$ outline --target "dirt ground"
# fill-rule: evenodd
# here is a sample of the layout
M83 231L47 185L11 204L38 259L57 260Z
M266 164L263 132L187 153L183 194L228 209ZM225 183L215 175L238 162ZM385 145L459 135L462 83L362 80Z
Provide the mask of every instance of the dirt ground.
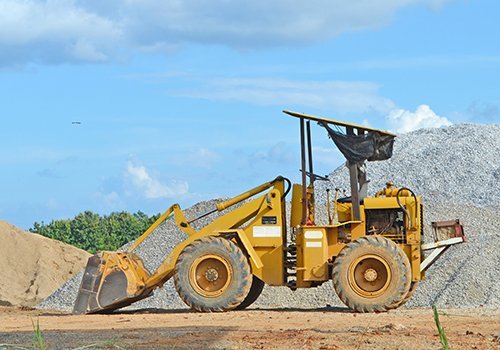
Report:
M125 312L108 315L95 315L77 316L24 308L0 307L0 349L31 349L34 335L32 322L39 323L47 349L284 349L441 349L438 335L431 310L424 309L412 310L397 310L382 314L357 314L341 308L330 308L310 310L284 309L236 311L218 314L206 314L194 313L187 310L144 310L136 312ZM440 310L440 318L452 349L500 349L500 310L477 309L473 310Z

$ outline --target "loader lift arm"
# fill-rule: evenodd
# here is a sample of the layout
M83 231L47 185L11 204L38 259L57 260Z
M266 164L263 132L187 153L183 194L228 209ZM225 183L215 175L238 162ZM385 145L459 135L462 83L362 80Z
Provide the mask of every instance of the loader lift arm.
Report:
M146 286L150 288L163 285L173 275L176 261L182 250L191 242L201 237L213 235L218 235L224 232L231 232L237 234L251 259L255 265L261 265L260 260L239 227L246 223L257 215L261 208L264 201L268 202L267 193L262 195L234 210L219 217L198 231L194 230L188 222L186 227L181 226L187 222L178 221L176 217L176 224L185 232L190 236L184 241L176 246L147 282ZM282 176L279 176L273 180L265 183L228 200L217 204L212 211L202 214L189 222L193 222L216 211L220 212L229 208L273 187L275 188L269 192L277 191L280 195L280 201L284 206L284 199L291 187L290 181ZM283 228L284 230L287 222L283 220ZM285 183L289 184L285 190ZM178 213L183 214L179 209ZM178 219L183 219L180 215Z
M134 251L162 222L173 217L175 218L176 224L179 228L189 236L198 233L190 224L211 214L225 210L232 206L248 199L274 186L278 182L287 182L288 188L283 194L283 198L287 195L290 189L290 180L281 176L279 176L271 181L265 183L230 199L220 203L216 204L215 208L205 213L204 213L189 221L186 218L179 204L175 204L170 207L142 234L128 250L129 253ZM243 222L247 221L252 215L242 218Z
M102 252L90 258L83 276L73 313L77 314L92 313L105 313L123 307L150 296L155 288L163 286L166 281L173 276L177 259L183 248L198 238L215 235L221 235L227 232L235 233L249 255L250 259L256 267L262 267L262 262L252 246L240 228L240 226L250 221L262 211L262 207L271 206L268 196L276 197L283 207L284 199L291 187L290 180L280 176L273 180L256 187L237 196L217 204L213 209L194 218L189 221L178 204L172 205L145 231L126 252ZM172 217L176 224L188 237L173 249L153 274L149 274L142 261L134 252L152 233L161 224ZM233 210L217 218L198 231L190 225L197 220L216 212L220 212L270 189L271 190ZM282 224L284 230L287 222L283 219Z

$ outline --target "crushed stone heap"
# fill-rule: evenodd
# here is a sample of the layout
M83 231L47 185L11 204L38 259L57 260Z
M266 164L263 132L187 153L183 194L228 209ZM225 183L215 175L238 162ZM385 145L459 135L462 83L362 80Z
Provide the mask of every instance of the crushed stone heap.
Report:
M426 203L442 203L449 202L457 204L463 203L481 207L500 206L500 198L500 125L459 124L443 128L422 129L409 133L399 135L395 140L393 155L389 160L383 161L367 162L367 173L370 180L369 186L371 195L385 186L386 181L391 181L397 186L409 187L417 194L423 196ZM327 187L345 189L349 195L349 173L346 167L342 166L329 175L330 183L318 182L318 188L320 192ZM321 202L325 193L319 193Z
M425 209L426 240L430 237L430 221L460 218L465 227L468 243L452 247L438 262L427 271L427 279L419 284L416 294L404 307L428 307L434 304L439 307L499 307L500 283L497 277L500 273L500 224L498 219L500 211L500 125L483 125L463 124L437 129L423 129L396 137L393 159L381 162L367 162L371 195L384 186L386 181L393 181L396 186L407 186L423 198ZM317 288L292 291L285 287L266 287L262 294L252 307L269 308L313 308L329 306L344 307L334 291L330 281ZM184 239L184 234L169 220L159 226L137 251L149 269L154 270L175 245ZM132 308L187 308L177 295L171 279L154 296L134 304ZM40 307L68 310L72 308L81 281L81 274L72 279L42 303ZM347 168L341 167L329 175L330 182L317 182L316 193L319 221L325 220L326 188L349 189ZM200 202L186 211L188 218L212 209L217 201ZM215 217L201 219L198 225L204 225Z

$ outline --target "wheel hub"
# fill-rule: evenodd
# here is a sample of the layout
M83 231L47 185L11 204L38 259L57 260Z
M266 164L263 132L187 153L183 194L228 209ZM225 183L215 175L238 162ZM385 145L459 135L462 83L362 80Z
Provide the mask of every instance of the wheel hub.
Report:
M214 254L210 254L208 255L200 256L191 265L189 277L189 281L193 289L199 294L204 297L214 298L220 296L228 289L233 277L233 272L228 262L224 257Z
M380 256L372 254L367 254L359 257L352 262L349 268L348 278L350 286L360 296L367 298L374 298L380 296L388 289L391 282L391 270L387 262Z
M378 276L377 271L374 269L370 268L365 271L364 276L365 280L369 282L372 282L376 280Z
M219 275L216 269L212 268L210 268L206 271L205 276L205 277L208 281L212 282L216 281L219 277Z

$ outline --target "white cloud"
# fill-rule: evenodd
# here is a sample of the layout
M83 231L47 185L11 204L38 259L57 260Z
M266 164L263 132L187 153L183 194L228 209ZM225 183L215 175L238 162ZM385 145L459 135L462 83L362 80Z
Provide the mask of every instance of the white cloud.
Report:
M172 162L177 165L198 167L207 169L211 169L213 165L223 158L221 155L207 148L201 147L190 152L186 154L172 157Z
M445 5L451 1L452 0L432 0L428 1L428 6L429 4L430 8L436 11L441 10Z
M127 51L155 50L170 52L185 43L218 44L246 50L262 47L271 47L291 45L305 45L325 40L346 32L375 29L388 24L398 10L416 4L428 5L435 8L445 0L319 0L312 2L300 2L293 0L278 0L271 2L266 0L240 1L215 0L211 1L201 0L168 1L160 0L23 0L0 0L0 64L10 64L30 62L100 61Z
M188 193L189 187L187 181L171 181L169 185L164 184L150 175L145 167L140 165L135 165L128 161L126 169L126 175L136 189L140 190L143 196L148 199L171 198L184 195Z
M83 40L78 40L73 46L70 51L73 56L78 59L97 62L102 61L107 61L107 56L103 53L98 51L95 46L91 43L87 41Z
M344 160L342 155L335 146L332 141L331 147L330 148L318 146L313 147L313 155L314 161L326 168L331 170L339 166Z
M221 44L246 49L254 47L279 46L290 44L317 42L345 32L377 28L389 22L395 12L401 8L412 4L433 2L436 0L360 0L356 1L336 0L319 0L312 2L299 2L291 0L278 0L271 2L265 0L241 1L213 0L214 1L198 0L170 1L148 0L128 0L122 8L127 17L128 26L135 29L135 39L143 44L147 42L155 43L167 40L175 41L196 42ZM149 28L143 25L149 23Z
M270 148L266 151L260 151L255 153L250 156L250 162L252 163L256 161L263 161L275 163L282 163L289 164L294 159L294 155L293 150L291 144L282 141L277 143Z
M47 202L46 203L46 207L51 210L59 210L63 207L62 206L57 200L53 198L49 198Z
M500 56L496 55L466 54L468 55L448 54L440 55L424 55L420 56L388 58L362 60L336 64L334 68L336 70L358 71L363 70L397 70L430 67L445 67L471 65L498 63L500 62Z
M415 112L402 109L396 109L390 112L386 119L390 129L403 133L408 132L422 128L429 128L447 126L453 124L445 117L438 116L428 105L423 104L418 107Z
M103 17L76 5L74 1L68 0L49 0L45 1L27 0L23 1L13 0L0 0L0 64L14 64L35 61L53 62L72 61L101 61L107 58L106 52L116 45L122 36L120 25L109 18Z
M378 95L379 85L371 82L357 81L352 82L346 81L303 81L273 78L214 78L214 79L202 81L199 87L181 91L170 91L169 94L179 96L217 100L229 100L264 105L284 105L310 107L332 110L338 113L374 113L385 114L396 107L392 100Z
M481 119L494 121L498 121L500 116L500 109L499 104L492 103L481 101L475 101L471 103L467 109L467 114L476 120Z
M122 209L125 205L120 195L117 192L113 191L108 193L98 192L94 193L93 197L96 201L95 205L99 207L99 209L105 210L109 210L109 209L113 210Z
M366 119L363 119L361 124L364 126L368 127L372 127L372 126L369 120L365 118Z

